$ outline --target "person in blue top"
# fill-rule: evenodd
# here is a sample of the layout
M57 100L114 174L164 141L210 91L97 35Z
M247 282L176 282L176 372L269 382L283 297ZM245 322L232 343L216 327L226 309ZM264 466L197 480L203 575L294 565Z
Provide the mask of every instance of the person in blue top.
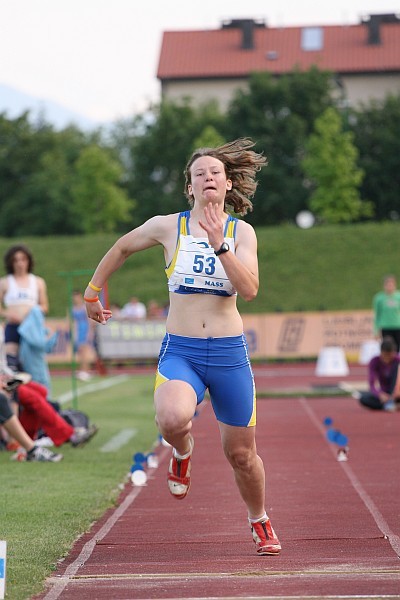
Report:
M258 293L259 283L256 234L252 226L241 219L231 216L230 211L243 216L252 208L251 199L257 188L256 174L267 162L266 158L253 150L254 142L244 137L215 148L197 149L190 158L185 169L185 192L191 209L180 213L153 217L118 240L99 263L84 294L88 316L98 323L106 324L112 313L101 305L98 295L108 278L134 253L158 245L163 246L168 282L170 304L166 324L166 334L161 347L156 377L154 398L157 424L162 436L173 448L167 479L169 491L177 500L186 497L191 484L191 460L194 444L191 428L197 405L201 402L207 389L219 426L224 453L233 469L236 483L247 508L249 521L258 555L279 555L281 546L265 510L265 474L262 459L257 454L255 436L256 414L256 398L254 381L242 319L237 308L237 294L247 301L253 300Z
M74 328L74 352L76 352L78 364L77 378L83 381L89 381L92 377L90 371L92 364L96 361L95 338L95 329L96 325L91 321L88 318L82 292L79 290L74 290L72 294L72 316Z

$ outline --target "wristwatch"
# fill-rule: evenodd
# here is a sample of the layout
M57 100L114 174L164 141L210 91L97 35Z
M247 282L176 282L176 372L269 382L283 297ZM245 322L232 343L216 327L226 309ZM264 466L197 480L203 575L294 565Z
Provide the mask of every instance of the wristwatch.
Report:
M214 251L216 256L218 256L229 251L230 249L229 245L227 242L223 242L221 246L218 251Z

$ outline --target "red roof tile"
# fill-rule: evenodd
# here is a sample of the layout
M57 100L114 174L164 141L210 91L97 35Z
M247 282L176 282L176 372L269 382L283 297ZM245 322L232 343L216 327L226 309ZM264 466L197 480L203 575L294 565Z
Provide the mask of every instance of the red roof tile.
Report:
M254 49L241 49L242 33L240 29L225 29L201 31L177 31L164 33L160 55L157 77L161 80L246 77L253 71L268 71L274 74L280 74L291 71L295 66L307 71L312 65L338 73L364 73L388 71L400 71L400 23L380 23L381 44L368 44L368 26L364 24L345 26L322 26L323 36L323 45L320 51L306 51L301 48L301 35L304 27L274 28L257 28L253 29ZM276 53L276 59L268 58L268 53Z

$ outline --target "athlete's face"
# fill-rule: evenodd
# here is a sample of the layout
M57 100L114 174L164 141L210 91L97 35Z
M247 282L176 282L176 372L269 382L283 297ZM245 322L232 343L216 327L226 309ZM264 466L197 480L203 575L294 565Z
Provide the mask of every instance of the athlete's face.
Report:
M232 189L232 182L226 176L224 164L219 160L210 156L202 156L195 160L192 165L190 170L191 174L191 182L188 186L189 193L194 196L195 200L202 199L208 202L213 201L223 200L228 190Z

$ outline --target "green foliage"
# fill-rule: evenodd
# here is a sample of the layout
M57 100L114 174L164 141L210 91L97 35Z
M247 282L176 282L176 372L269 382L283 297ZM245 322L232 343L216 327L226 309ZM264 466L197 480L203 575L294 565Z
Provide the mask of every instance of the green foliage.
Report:
M376 219L384 220L400 214L399 204L400 192L400 171L399 167L400 145L400 95L392 95L381 101L372 101L351 112L349 116L349 127L354 133L354 139L360 155L359 163L365 174L361 189L362 196L368 198L373 202Z
M372 216L372 208L370 203L362 202L358 189L364 174L356 165L358 154L357 150L353 143L354 135L350 132L343 132L341 118L338 112L332 108L328 108L321 116L316 119L314 133L310 135L306 147L307 154L302 161L302 165L306 174L314 184L315 188L311 195L309 203L311 211L328 223L343 223L356 221L363 217Z
M177 212L182 209L187 201L184 196L184 168L190 155L194 148L194 139L216 140L221 127L222 117L215 104L211 103L196 110L189 100L175 103L166 101L153 108L151 118L146 114L124 124L119 123L112 135L113 142L119 150L121 158L127 167L126 176L126 185L130 197L139 199L136 209L131 215L132 225L136 226L156 214L165 214ZM127 128L131 135L124 135Z
M330 74L314 68L307 72L294 71L277 79L268 73L256 73L251 77L248 90L238 92L228 109L229 131L229 138L248 136L257 141L257 150L265 152L269 162L268 167L260 172L258 179L260 183L254 199L254 211L249 217L249 221L254 225L278 223L293 219L300 210L306 208L309 191L303 185L303 174L300 161L304 153L304 145L308 135L312 130L315 118L321 114L326 107L334 104L330 94Z
M129 216L129 209L135 205L127 199L126 193L120 186L123 170L116 157L99 140L99 133L85 135L73 126L57 133L51 126L41 123L34 125L30 122L28 112L15 120L9 120L0 114L0 235L12 237L35 235L83 233L95 231L114 231L120 222L125 222Z
M134 207L134 203L130 202L125 191L119 187L119 182L122 178L123 171L121 166L106 150L94 145L84 148L75 164L76 182L73 188L73 198L83 231L87 233L106 232L112 232L116 230L119 223L123 223L129 221L129 210Z
M214 148L223 145L226 141L218 132L213 126L207 125L201 133L194 141L192 149L194 151L199 148Z
M135 375L120 382L107 390L101 389L79 398L79 409L85 411L99 428L99 433L83 448L74 448L65 443L59 450L65 455L61 463L22 463L11 461L9 452L0 452L1 490L0 498L1 538L7 540L8 551L7 578L7 599L24 600L41 591L46 577L50 576L57 561L65 556L78 536L89 529L92 523L103 515L106 510L114 505L120 491L118 487L124 480L129 471L134 453L150 451L158 435L154 422L153 393L153 375ZM100 449L112 438L127 428L135 430L136 434L129 442L112 452L105 452ZM63 392L71 390L71 383L69 378L54 379L53 386L57 397Z
M100 232L125 232L155 215L177 212L185 206L183 171L188 158L197 146L213 146L238 137L252 137L256 143L256 150L267 155L270 165L259 173L259 185L253 201L254 210L247 218L255 227L291 222L298 212L308 207L313 189L304 173L304 158L315 123L327 109L340 106L331 73L314 67L306 71L296 69L278 79L267 72L257 72L250 77L248 89L237 92L224 114L214 101L197 108L191 99L164 101L150 107L146 113L116 123L107 134L101 130L86 134L71 126L59 132L44 122L32 123L27 112L14 120L0 114L0 235L7 237L81 234ZM314 202L319 212L321 203L338 206L328 217L331 221L342 220L362 220L373 215L380 220L397 217L400 188L400 173L398 166L400 139L396 127L400 117L400 95L342 111L346 132L341 131L340 140L329 140L336 144L329 185L315 192ZM365 177L357 183L357 173L363 171ZM337 152L342 152L343 170ZM355 137L345 137L351 131ZM317 177L323 177L320 167Z

